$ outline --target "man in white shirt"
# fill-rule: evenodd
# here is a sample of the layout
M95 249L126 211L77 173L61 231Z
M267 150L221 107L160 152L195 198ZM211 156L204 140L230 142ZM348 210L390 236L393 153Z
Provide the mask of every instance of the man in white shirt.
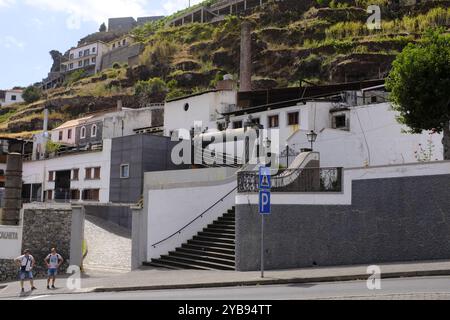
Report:
M30 254L30 250L26 249L23 255L15 259L16 264L20 267L20 273L19 271L20 279L21 291L24 292L24 281L27 277L29 279L31 287L31 291L36 290L36 287L34 287L33 280L33 275L32 271L35 265L35 261L34 257Z
M55 283L57 272L64 260L61 255L57 253L55 248L52 248L50 253L44 260L47 266L48 270L47 290L48 289L50 289L50 282L52 279L52 289L55 289Z

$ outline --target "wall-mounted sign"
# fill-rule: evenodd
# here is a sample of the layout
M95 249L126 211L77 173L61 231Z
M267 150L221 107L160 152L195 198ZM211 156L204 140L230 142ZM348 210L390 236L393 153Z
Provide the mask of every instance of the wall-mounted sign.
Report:
M0 239L11 240L17 240L19 239L19 235L18 232L6 232L2 231L1 233L0 231Z

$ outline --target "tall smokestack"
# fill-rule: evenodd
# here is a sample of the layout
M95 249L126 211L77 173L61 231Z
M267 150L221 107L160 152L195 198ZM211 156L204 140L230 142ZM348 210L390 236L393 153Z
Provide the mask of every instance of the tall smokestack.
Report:
M48 133L48 109L44 109L44 116L43 125L43 129L44 135L47 131Z
M2 224L7 225L14 226L19 224L20 218L20 212L22 204L22 154L18 153L9 153L7 156L6 179L5 183L5 187L4 206L2 218Z
M251 91L252 87L251 85L252 67L252 57L251 34L251 23L247 21L244 21L241 26L241 39L240 62L240 91L243 92L247 91Z

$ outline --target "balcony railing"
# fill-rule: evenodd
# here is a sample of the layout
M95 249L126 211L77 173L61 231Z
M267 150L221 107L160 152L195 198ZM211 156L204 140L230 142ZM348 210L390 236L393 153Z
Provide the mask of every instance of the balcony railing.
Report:
M271 177L272 183L271 192L284 193L297 193L320 192L342 192L342 180L342 168L304 168L302 169L286 169ZM259 191L259 176L258 172L251 171L253 172L238 172L238 193L255 193Z

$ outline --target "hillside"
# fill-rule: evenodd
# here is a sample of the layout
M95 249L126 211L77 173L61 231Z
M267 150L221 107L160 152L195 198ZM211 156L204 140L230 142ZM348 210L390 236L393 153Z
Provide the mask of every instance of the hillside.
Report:
M67 120L77 117L81 114L115 107L117 99L122 99L125 107L138 107L148 103L157 102L210 88L225 74L238 75L239 62L240 24L244 18L253 24L253 87L257 89L298 85L302 79L319 84L380 78L386 76L396 55L409 43L417 41L428 28L441 26L447 29L450 25L450 0L424 1L417 5L400 5L396 2L387 0L303 0L270 1L262 7L251 10L240 16L228 16L225 20L212 24L195 23L177 27L168 27L166 23L171 17L157 23L152 23L133 30L132 34L146 46L140 58L140 67L117 66L92 77L84 78L82 73L75 73L68 79L63 87L47 91L41 100L29 105L16 105L0 110L0 132L26 135L42 127L42 111L45 106L51 110L50 126L54 127ZM368 4L379 4L382 11L382 30L369 30L365 24L369 15L366 11Z

